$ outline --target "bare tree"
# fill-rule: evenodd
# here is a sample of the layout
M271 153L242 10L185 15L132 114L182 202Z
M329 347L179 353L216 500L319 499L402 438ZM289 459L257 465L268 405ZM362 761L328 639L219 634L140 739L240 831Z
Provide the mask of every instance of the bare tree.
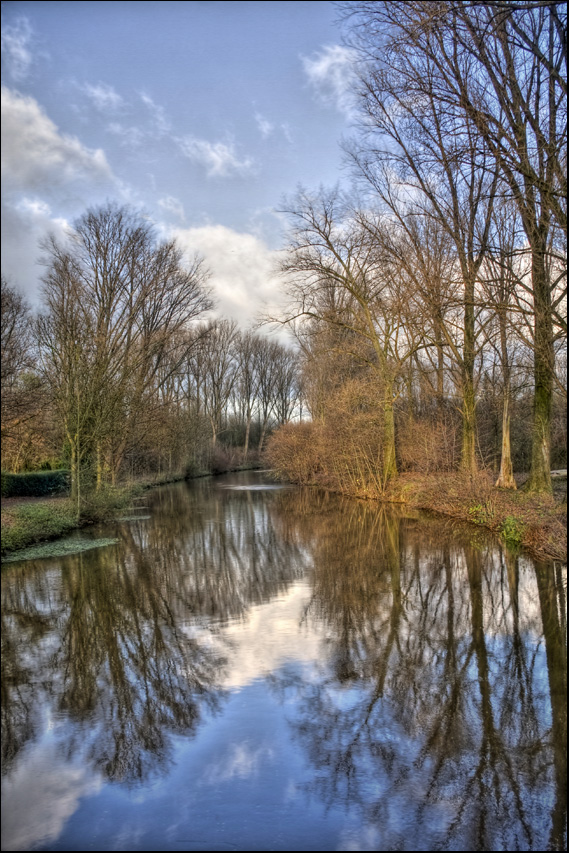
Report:
M79 219L65 244L50 238L44 246L46 272L44 278L45 313L38 326L44 368L50 381L71 450L73 491L80 485L80 470L88 464L95 467L98 485L106 472L115 483L128 445L144 412L150 405L158 377L162 383L179 368L185 354L179 333L212 305L205 287L207 274L198 256L186 264L182 252L173 241L159 243L149 222L136 212L112 204L89 211Z
M364 100L369 116L381 115L376 125L397 141L408 169L415 171L416 154L420 154L426 140L409 132L409 125L401 127L401 109L422 109L426 99L430 103L437 125L443 129L441 153L448 164L472 163L477 173L499 174L518 210L531 252L531 275L534 340L534 414L530 489L550 491L550 432L555 363L553 320L560 297L558 279L550 274L550 235L557 227L566 234L566 150L567 140L566 5L558 2L519 3L515 2L411 2L404 3L371 2L343 4L347 17L352 19L355 42L366 64ZM468 126L472 142L466 152L456 145L457 136L446 132L450 122ZM468 318L465 314L465 334L468 330Z
M211 425L212 443L215 447L218 438L223 429L228 403L237 378L238 362L237 354L238 328L236 322L227 320L216 320L210 326L207 334L203 339L201 356L203 384L203 409Z
M20 292L8 283L7 278L1 276L1 348L2 352L1 367L1 386L2 436L3 440L23 419L32 416L29 397L21 383L22 375L33 366L32 350L33 344L33 324L30 307Z
M416 334L417 324L409 321L410 303L404 290L404 281L394 260L385 249L385 242L377 238L381 228L389 226L380 218L373 220L350 209L336 192L322 192L314 197L301 192L290 211L293 228L287 259L282 263L292 304L284 322L291 323L300 318L335 328L343 333L334 341L337 348L373 370L381 397L383 446L381 467L383 483L397 473L395 438L394 403L400 392L398 381L405 363L411 359L421 343Z

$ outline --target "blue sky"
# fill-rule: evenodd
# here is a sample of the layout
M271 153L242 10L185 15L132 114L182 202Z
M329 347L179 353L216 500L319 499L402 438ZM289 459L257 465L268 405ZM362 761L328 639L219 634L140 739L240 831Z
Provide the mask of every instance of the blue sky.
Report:
M112 199L144 210L164 235L175 236L188 252L200 251L210 268L220 311L246 326L262 303L273 302L280 286L272 271L283 237L282 199L300 184L309 188L333 184L343 177L340 138L348 133L353 112L350 100L351 55L342 45L335 4L318 0L314 2L60 2L2 2L2 272L37 304L41 267L37 265L39 241L49 230L58 234L88 207Z

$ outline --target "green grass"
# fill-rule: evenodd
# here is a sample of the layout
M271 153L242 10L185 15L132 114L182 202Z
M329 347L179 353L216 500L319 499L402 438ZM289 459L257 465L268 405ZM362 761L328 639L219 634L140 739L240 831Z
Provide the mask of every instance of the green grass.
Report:
M522 544L524 536L524 529L525 525L519 519L509 514L501 523L499 529L499 533L506 543L511 546L518 547Z
M133 498L140 494L142 489L137 486L120 488L108 488L88 494L82 505L80 520L77 516L77 505L70 499L48 499L39 502L17 504L2 508L1 548L2 556L15 552L36 544L60 538L73 530L92 523L114 519L119 512L125 513L131 507Z
M1 534L1 549L4 554L25 548L32 544L62 536L77 527L77 520L76 509L71 500L60 500L18 505L3 513L3 520Z

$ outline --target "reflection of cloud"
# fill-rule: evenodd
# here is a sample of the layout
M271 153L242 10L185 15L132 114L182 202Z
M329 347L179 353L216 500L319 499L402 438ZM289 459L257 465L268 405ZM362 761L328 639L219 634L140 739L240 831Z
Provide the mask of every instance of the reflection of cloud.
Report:
M379 830L376 826L368 825L361 827L344 829L341 836L341 841L337 849L348 851L374 851L382 849L383 840Z
M221 225L212 225L195 228L177 229L173 233L182 247L192 253L196 251L204 256L207 266L212 272L210 283L214 290L220 313L235 319L244 326L250 325L264 305L274 306L278 298L279 283L274 272L279 253L269 249L264 242L252 234L240 233Z
M310 588L307 581L299 581L290 587L287 592L265 604L250 608L246 624L230 624L223 634L236 645L235 654L231 656L227 677L223 686L230 689L241 688L257 679L278 671L289 662L307 662L319 658L320 636L312 630L304 630L299 627L310 596Z
M26 190L49 189L79 179L98 182L111 180L112 175L103 151L88 149L76 138L62 134L33 98L25 96L2 86L2 114L1 131L2 177L10 186Z
M303 67L310 83L319 98L326 104L334 106L349 118L354 112L353 90L355 79L355 53L351 49L338 45L328 45L313 58L302 57Z
M65 762L57 745L52 740L40 744L29 750L10 776L10 784L2 795L2 850L31 850L40 842L44 844L55 841L61 833L66 822L75 812L82 797L97 793L103 785L99 776L94 777L82 764L72 764Z
M233 143L216 142L214 143L188 135L178 140L179 146L184 155L197 164L204 166L209 177L225 177L235 174L241 175L251 173L255 162L250 158L239 159Z
M263 762L274 757L274 752L270 747L262 746L251 750L247 744L232 744L229 754L224 753L223 757L219 762L209 763L203 776L203 781L207 784L215 785L237 779L248 779L257 775Z
M12 26L8 25L2 28L1 41L2 57L6 64L10 76L15 80L21 80L27 77L33 58L29 48L31 39L32 31L29 21L26 17L20 17Z

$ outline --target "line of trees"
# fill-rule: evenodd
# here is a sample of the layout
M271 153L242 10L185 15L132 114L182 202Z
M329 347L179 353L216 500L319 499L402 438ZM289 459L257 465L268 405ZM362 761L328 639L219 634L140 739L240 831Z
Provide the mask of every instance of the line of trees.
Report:
M514 488L511 432L512 412L518 402L531 406L530 490L551 492L551 440L555 411L566 407L566 197L567 193L566 6L556 2L353 2L340 4L360 71L355 93L360 110L359 132L345 148L356 180L350 198L336 190L300 191L287 205L292 234L283 268L291 309L281 320L293 327L303 349L306 387L312 413L324 428L343 414L345 437L332 429L304 473L321 469L328 478L348 488L370 479L379 490L403 467L459 468L470 476L478 471L483 444L478 416L490 394L501 396L501 444L497 486ZM459 443L449 428L449 412L460 416ZM364 441L353 439L358 429Z
M72 495L80 508L83 490L99 489L106 483L116 484L125 475L190 472L229 463L222 447L241 448L241 456L261 451L267 433L290 418L299 398L295 353L280 343L239 329L233 321L211 318L212 300L207 284L209 275L201 258L186 259L174 241L159 241L149 220L131 209L110 204L84 213L64 242L51 237L43 244L43 306L37 319L19 293L2 279L2 406L3 468L18 470L59 463L70 466Z

